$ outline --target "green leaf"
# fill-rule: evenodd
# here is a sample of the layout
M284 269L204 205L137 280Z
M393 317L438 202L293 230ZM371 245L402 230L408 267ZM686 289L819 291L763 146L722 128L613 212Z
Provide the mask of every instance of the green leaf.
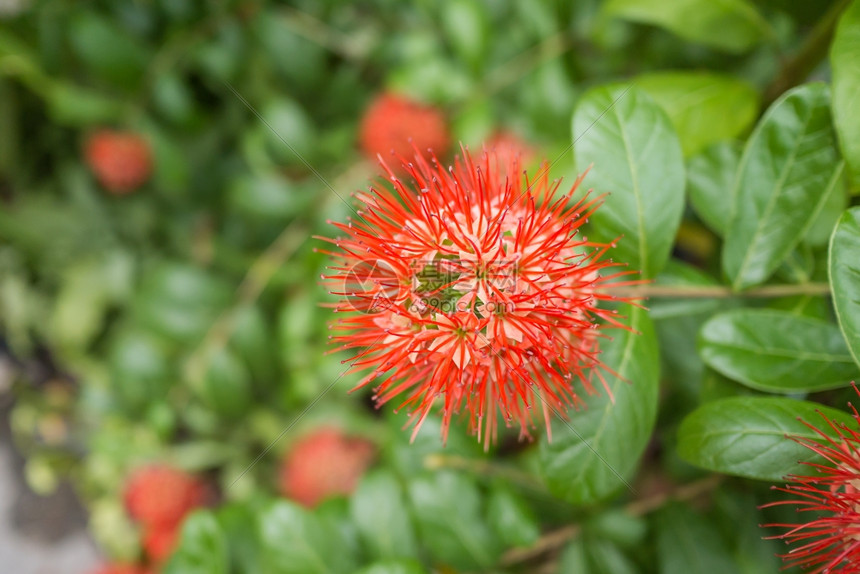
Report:
M588 230L589 239L609 243L618 241L613 256L641 271L644 277L655 277L668 260L680 221L684 202L684 168L679 141L665 112L646 94L637 87L616 86L593 88L581 98L573 117L574 157L576 171L583 172L591 167L585 182L598 193L609 193L603 204L591 217L592 225Z
M793 436L822 441L818 434L803 424L802 419L812 424L830 436L836 436L834 431L823 421L823 416L837 424L855 425L853 418L844 412L815 403L784 398L733 397L707 403L696 410L684 419L678 430L678 453L687 462L712 471L760 480L777 481L790 474L807 474L811 471L804 463L813 462L820 463L824 460L811 450L786 437Z
M577 539L567 546L560 559L557 573L562 574L600 574L604 573L621 574L635 574L641 570L615 545L609 541L593 537Z
M229 567L227 544L224 534L212 512L207 510L202 510L196 512L187 518L183 524L179 546L173 554L165 570L165 574L227 574Z
M823 83L804 85L785 94L769 109L747 143L733 186L734 203L723 252L723 268L737 290L761 283L769 277L803 237L827 201L829 188L839 179L841 169L836 149L829 107L829 88Z
M734 77L704 72L659 72L640 75L634 80L637 86L646 91L668 115L678 134L685 155L690 157L716 142L733 139L745 133L755 121L758 112L759 98L753 86Z
M829 322L784 311L761 309L739 309L714 316L702 327L699 343L699 353L707 365L724 375L757 390L781 393L811 392L847 386L852 379L860 377L860 371L853 361L837 326Z
M830 60L832 71L833 97L833 116L843 155L848 165L850 178L855 189L860 183L860 114L856 113L860 105L860 1L854 0L842 15L831 46Z
M360 570L357 574L426 574L427 571L422 567L420 563L414 560L398 560L394 561L385 561L372 564Z
M487 524L483 514L481 496L475 483L464 475L449 471L441 471L429 476L421 476L410 482L408 489L411 502L415 513L421 540L438 562L460 569L487 568L495 563L501 548Z
M843 214L835 228L830 242L829 273L833 294L834 305L839 325L856 364L860 366L860 256L860 207L854 207Z
M139 85L143 78L143 74L149 55L148 50L138 43L132 35L120 29L115 21L99 16L95 12L85 11L77 11L69 24L69 38L73 51L89 69L108 81L130 88Z
M262 551L261 561L264 566L261 571L273 574L349 574L355 571L355 561L351 553L346 550L348 546L343 541L339 530L331 528L312 513L289 501L281 500L270 504L258 514L259 537Z
M824 193L826 195L822 208L811 223L803 240L803 244L813 247L821 247L827 244L837 221L847 207L848 201L847 187L845 180L845 162L841 160L838 170L834 175Z
M411 517L408 512L402 487L391 471L381 470L365 476L350 500L350 514L370 557L376 559L403 558L418 557L418 549Z
M540 526L534 514L522 497L502 483L496 483L491 490L488 503L488 513L489 523L506 546L515 546L526 547L536 542L540 535Z
M217 517L226 538L231 564L230 572L260 572L259 560L260 556L259 544L257 538L256 519L253 506L246 503L234 503L219 507Z
M677 0L673 2L664 2L660 0L609 0L604 9L606 14L633 21L651 24L665 28L684 39L729 52L738 53L749 50L771 32L766 22L746 0L721 0L717 2L710 0Z
M712 574L717 572L726 574L741 573L730 556L728 545L721 537L719 532L709 519L678 503L671 503L659 511L656 519L658 560L661 574Z
M724 237L731 215L735 192L734 181L742 150L736 142L719 142L701 153L689 159L687 166L687 185L693 209L705 224L719 236Z
M614 404L605 391L599 397L587 398L587 406L583 411L570 413L570 421L554 421L552 425L552 438L544 437L540 444L540 461L543 475L551 492L560 498L579 504L594 502L611 494L623 486L618 474L629 482L637 467L639 459L649 441L656 419L659 372L659 356L654 329L646 311L628 307L631 331L616 332L603 346L600 359L621 378L604 373Z

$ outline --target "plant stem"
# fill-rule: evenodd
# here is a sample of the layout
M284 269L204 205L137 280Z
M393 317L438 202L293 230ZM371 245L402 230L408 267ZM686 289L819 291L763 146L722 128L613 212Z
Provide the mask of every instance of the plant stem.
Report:
M435 470L443 468L462 470L483 476L504 478L512 482L536 491L544 491L543 487L532 475L507 466L491 462L487 460L472 459L454 455L432 454L424 458L424 467L429 470Z
M643 516L660 508L669 500L682 501L687 501L695 499L711 491L721 483L723 477L719 475L712 475L701 480L681 485L670 491L662 492L637 500L633 501L624 507L624 511L631 516L636 517ZM580 534L582 525L572 524L544 534L530 548L515 548L504 554L500 562L501 566L510 566L531 560L548 552L561 547Z
M633 287L606 288L605 292L624 297L663 298L773 298L798 295L815 296L829 296L831 292L830 285L826 283L804 283L800 284L766 285L743 291L735 291L725 286L686 286L644 285Z
M849 4L851 0L839 0L821 17L796 53L785 61L779 73L765 90L764 99L764 105L768 106L787 90L802 83L814 70L819 63L826 55L840 15Z

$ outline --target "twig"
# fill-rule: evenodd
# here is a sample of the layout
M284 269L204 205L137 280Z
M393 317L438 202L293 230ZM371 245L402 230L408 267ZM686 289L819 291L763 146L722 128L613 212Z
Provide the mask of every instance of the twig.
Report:
M669 500L682 501L687 501L695 499L711 491L719 485L723 477L719 475L712 475L701 480L679 486L672 491L658 493L645 498L633 501L624 507L624 512L634 517L643 516L660 508ZM580 524L571 524L542 535L535 544L527 548L515 548L505 553L499 563L503 566L509 566L528 561L566 544L580 534L582 529Z
M765 106L769 105L787 90L802 83L814 70L819 63L826 55L839 18L844 9L850 4L850 0L840 0L834 3L816 24L799 49L783 65L779 73L765 90L764 99Z
M625 297L660 298L731 298L735 297L746 298L774 298L798 295L817 296L828 296L832 293L829 283L803 283L794 284L767 285L742 291L735 291L725 286L680 286L644 285L633 287L622 287L614 288L610 286L604 287L605 292Z

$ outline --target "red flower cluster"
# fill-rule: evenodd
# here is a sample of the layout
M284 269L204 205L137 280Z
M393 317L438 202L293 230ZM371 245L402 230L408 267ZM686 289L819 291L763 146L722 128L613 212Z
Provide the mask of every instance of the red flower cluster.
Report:
M85 154L88 165L102 186L115 194L126 194L135 190L149 178L152 167L150 147L146 140L137 133L102 130L91 135L86 142Z
M372 159L380 155L387 157L393 152L398 155L407 155L411 153L413 144L416 148L423 150L431 149L443 155L450 145L450 137L444 116L438 109L416 102L398 94L383 94L375 99L367 109L361 123L360 136L362 149Z
M816 574L830 573L853 574L860 573L860 418L855 408L851 406L858 429L852 429L843 424L838 424L821 415L827 426L835 432L838 438L832 438L809 423L803 423L822 438L818 441L800 437L789 437L822 456L828 464L806 463L817 472L812 476L790 476L786 479L793 483L777 489L797 498L765 505L795 505L799 513L814 513L808 521L795 524L767 524L766 527L788 528L788 532L771 538L781 539L790 544L797 545L782 557L788 566L799 566Z
M347 437L337 428L321 428L296 442L284 460L280 472L280 489L282 494L309 508L313 507L329 497L350 494L356 487L360 479L372 461L375 455L375 449L372 443L364 439Z
M174 548L181 524L186 515L194 509L205 504L209 495L206 485L197 478L179 470L166 466L149 466L138 470L127 483L125 491L125 504L130 516L142 524L144 528L144 536L143 543L146 553L153 562L160 563L168 557Z
M579 380L586 393L593 393L592 374L607 386L598 367L598 343L602 324L622 326L599 301L616 298L601 291L601 286L627 272L602 275L613 263L601 260L611 245L591 243L577 232L600 202L587 196L571 204L579 179L567 193L557 196L558 183L549 183L546 168L534 181L522 177L518 157L486 150L476 162L466 150L451 169L417 155L414 162L403 162L413 188L383 163L394 189L381 185L357 196L362 205L358 219L336 225L345 236L327 240L336 246L333 274L323 276L334 294L344 297L335 310L339 312L359 311L333 324L340 348L356 351L351 370L373 369L357 386L375 385L375 397L379 405L401 395L416 431L436 404L442 412L444 439L454 413L468 411L473 432L488 445L496 438L498 417L518 425L522 436L528 436L536 410L547 422L553 412L582 402L573 384Z

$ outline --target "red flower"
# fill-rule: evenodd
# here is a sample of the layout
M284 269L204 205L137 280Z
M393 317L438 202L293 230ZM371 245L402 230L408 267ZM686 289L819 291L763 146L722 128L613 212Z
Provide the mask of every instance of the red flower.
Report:
M280 472L280 489L282 494L309 508L332 496L347 495L353 491L376 454L373 444L363 439L347 437L337 428L322 428L296 442L284 460Z
M130 516L149 527L173 527L178 525L190 511L206 502L208 492L205 484L195 477L180 470L165 466L148 466L140 469L133 474L125 488L125 503Z
M145 532L143 539L143 547L147 555L152 562L156 564L161 564L170 556L175 548L178 541L181 526L177 525L163 526L159 525L148 527Z
M418 156L404 165L414 184L413 190L383 163L393 185L393 192L381 185L357 196L362 205L358 219L337 226L346 236L329 241L338 247L333 274L324 276L335 294L343 296L336 312L361 311L332 325L341 349L356 350L352 370L373 369L357 386L375 385L375 397L380 405L400 395L416 431L436 403L441 407L444 439L453 413L469 412L472 429L487 445L496 438L498 416L517 424L525 437L537 409L548 422L552 411L581 403L573 382L579 380L586 393L593 393L592 374L605 384L598 366L599 318L620 327L612 313L597 306L600 301L615 298L600 291L601 285L623 273L601 276L603 270L616 264L599 260L611 246L589 242L577 232L600 200L583 198L569 205L580 178L566 194L555 196L559 183L550 183L545 170L535 181L524 180L516 157L500 157L490 149L476 162L466 150L451 170Z
M797 505L797 512L813 512L808 521L795 524L767 524L766 527L789 528L787 532L774 537L796 546L782 557L788 566L800 566L805 570L811 568L813 573L832 573L853 574L860 573L860 431L860 418L852 405L853 415L859 429L850 429L846 425L835 423L822 414L824 421L839 437L834 439L808 423L803 423L821 437L822 442L800 437L789 437L794 441L812 450L826 459L827 464L805 463L817 471L813 476L788 476L787 480L795 484L773 488L794 495L795 499L772 503L764 506Z
M528 164L536 157L536 149L514 132L508 131L500 131L493 134L487 142L486 147L495 151L496 155L499 159L500 163L507 165L515 158L518 158L521 164Z
M404 96L389 93L377 97L368 108L361 122L360 137L362 149L371 159L381 155L386 158L393 152L398 155L410 155L414 146L423 151L430 149L444 155L450 143L449 133L443 114L437 109L411 100Z
M150 571L141 566L126 564L107 564L94 571L93 574L149 574Z
M87 163L100 183L109 191L119 194L125 194L133 191L145 182L150 175L152 162L149 143L142 137L136 133L102 130L90 136L86 142L85 151Z

